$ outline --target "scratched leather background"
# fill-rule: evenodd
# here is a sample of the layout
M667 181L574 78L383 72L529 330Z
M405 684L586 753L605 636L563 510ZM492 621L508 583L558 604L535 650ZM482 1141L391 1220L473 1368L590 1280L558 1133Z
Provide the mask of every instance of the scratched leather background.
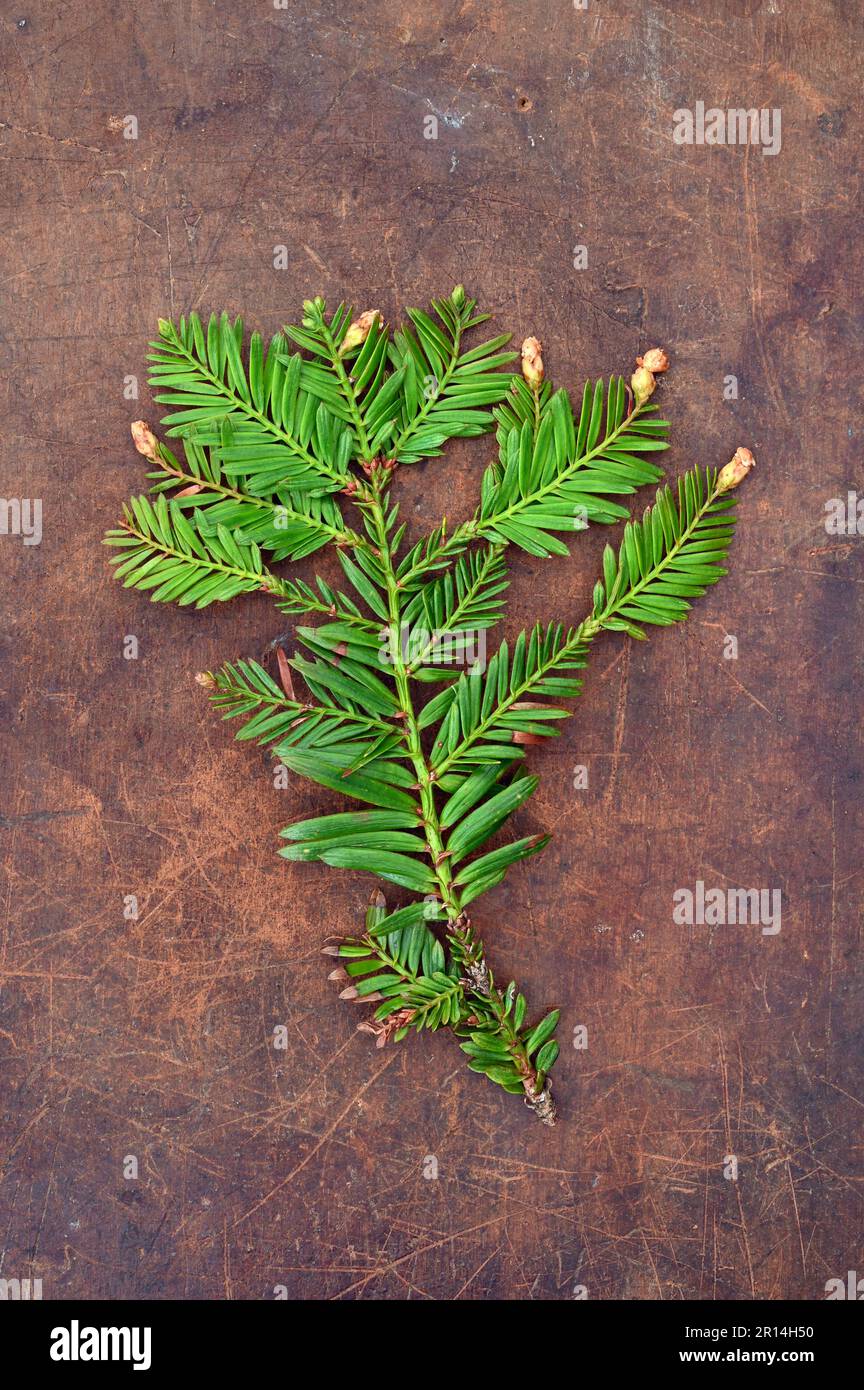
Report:
M822 1298L826 1279L861 1268L860 649L863 539L825 533L824 503L860 483L860 325L855 322L855 5L648 3L528 6L512 0L338 4L205 3L65 6L2 0L2 494L44 499L42 545L2 535L3 707L0 1277L42 1277L45 1297L268 1298L280 1284L295 1298L569 1299L578 1285L595 1299ZM286 624L262 596L195 613L159 607L113 583L98 539L145 473L127 438L130 419L151 415L143 355L157 315L226 308L271 333L316 291L396 315L461 281L518 337L536 331L558 385L630 368L635 353L659 341L674 358L659 393L674 428L668 470L725 461L744 443L760 461L744 490L731 574L680 627L637 647L608 639L595 653L580 707L554 746L530 750L542 789L518 817L518 832L554 831L548 852L516 869L475 913L500 977L517 973L534 1010L560 1005L559 1127L543 1130L516 1101L467 1073L446 1034L377 1053L326 980L323 937L358 925L368 881L274 857L279 826L336 802L302 783L276 792L265 753L233 744L191 678L195 671L262 649ZM569 562L514 557L509 634L539 614L575 619L586 609L604 536L588 536ZM397 480L412 533L469 514L491 443L478 440ZM675 147L671 112L697 103L781 108L783 149ZM782 931L674 926L671 894L696 883L782 890ZM127 375L141 378L140 403L122 398ZM123 921L125 894L139 896L139 920ZM724 375L738 376L739 400L723 400ZM738 1183L722 1177L727 1154L739 1157ZM288 1025L288 1051L270 1045L276 1025ZM122 659L126 634L139 639L139 660ZM578 1024L588 1027L588 1051L570 1045ZM588 269L573 269L575 245L588 246ZM723 659L725 635L738 638L738 660ZM589 768L588 789L572 788L577 764ZM435 114L439 139L423 139L424 117ZM127 114L138 117L138 140L122 137ZM272 268L278 244L289 247L288 269Z

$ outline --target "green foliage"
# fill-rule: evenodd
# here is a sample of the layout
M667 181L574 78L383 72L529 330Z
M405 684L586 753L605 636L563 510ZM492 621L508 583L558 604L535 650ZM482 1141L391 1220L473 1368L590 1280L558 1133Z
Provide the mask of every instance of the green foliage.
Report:
M677 501L669 487L659 489L654 506L645 510L642 521L627 522L618 556L607 545L603 561L604 578L595 585L593 619L607 629L624 631L636 638L645 636L637 624L670 625L687 617L692 599L702 595L727 572L723 567L734 532L734 497L715 495L717 471L696 468L679 479Z
M496 369L514 360L517 354L504 351L510 335L497 336L463 352L462 343L465 333L488 320L489 315L476 313L476 301L467 299L459 286L448 299L432 301L435 318L419 310L407 310L411 324L395 332L390 357L401 378L398 422L388 443L388 454L402 464L438 455L448 438L477 436L487 432L493 420L487 408L505 400L510 378L500 375Z
M225 314L210 317L206 330L195 313L176 324L160 319L160 339L151 343L149 380L157 402L179 407L164 417L162 423L171 437L190 437L210 447L228 477L245 479L249 492L265 495L277 486L297 491L333 492L342 489L349 480L348 465L354 453L354 438L344 421L301 384L302 360L299 353L286 359L284 334L276 334L265 351L259 334L252 334L245 364L242 357L243 323L239 318L232 323Z
M223 711L224 719L249 716L236 736L239 740L253 740L263 745L276 745L274 753L284 759L290 750L339 749L345 756L345 766L358 766L358 746L371 758L382 758L402 745L403 735L382 719L336 705L301 701L286 695L259 662L242 660L226 665L212 677L212 704Z
M380 623L363 615L356 603L341 590L335 590L320 577L316 577L314 587L301 580L283 580L276 605L281 611L290 614L321 614L338 621L352 625L368 632L380 632Z
M448 438L486 433L493 420L487 408L504 400L510 383L495 370L514 359L515 353L501 351L509 339L506 334L463 351L464 334L487 319L459 287L448 298L432 302L432 314L409 308L409 322L391 337L377 314L363 342L349 347L352 309L341 303L328 321L321 298L305 302L302 323L275 337L266 353L254 336L247 374L231 343L240 340L224 316L214 333L216 352L207 362L210 374L239 394L245 449L256 443L250 424L249 400L282 431L282 442L309 463L310 445L318 464L336 477L351 458L370 460L381 452L403 464L436 455ZM195 392L200 391L202 358L198 356L193 318L191 334L180 325L181 349L196 356L199 370L193 377ZM310 355L305 359L286 351L286 339ZM181 380L190 380L185 366ZM249 461L241 454L233 462Z
M565 630L560 624L551 623L545 628L539 622L529 633L522 631L511 648L503 641L484 672L478 666L469 674L463 673L456 683L438 697L438 703L433 706L435 721L440 720L440 728L429 755L441 785L448 789L453 784L444 777L448 773L465 774L474 764L524 756L521 745L557 734L556 722L568 716L568 710L525 698L535 694L574 698L581 688L580 679L559 674L583 668L586 662L587 642L581 628ZM426 710L420 717L421 728L429 722Z
M523 772L525 748L560 732L594 639L606 629L642 638L645 628L681 621L694 600L721 576L733 532L732 503L713 470L693 469L672 490L663 487L641 521L627 521L618 551L607 545L591 611L575 626L540 621L468 668L464 653L503 617L509 545L539 558L568 553L560 536L628 518L619 501L657 479L668 426L645 401L635 405L622 377L586 385L576 413L566 391L510 374L506 335L474 345L472 332L487 319L460 286L391 333L380 315L308 299L299 325L287 325L267 343L226 315L162 322L150 355L150 381L177 453L148 434L142 447L152 464L150 496L131 499L120 526L106 536L118 578L158 600L199 607L260 589L285 613L318 619L293 630L299 648L286 657L279 638L279 680L255 660L238 660L201 679L222 718L236 721L237 737L266 747L293 775L317 783L342 806L284 828L281 856L372 875L415 896L389 912L379 894L368 911L364 934L336 947L343 997L377 1004L371 1025L379 1044L413 1030L453 1027L473 1069L525 1099L550 1122L547 1076L557 1057L557 1009L532 1024L516 983L499 990L464 909L549 841L523 820L538 779ZM477 511L455 529L442 522L408 546L390 490L396 468L439 455L448 439L484 434L496 428L499 457L483 474ZM328 545L335 547L345 584L287 577L264 566L306 557Z
M380 894L367 911L365 937L343 941L338 953L349 981L343 997L380 1000L373 1016L380 1025L389 1020L399 1025L392 1036L397 1043L413 1028L417 1032L457 1023L464 1009L464 989L457 970L448 967L444 949L429 924L435 915L426 903L415 904L389 915Z
M199 515L191 525L177 502L159 495L153 503L145 496L133 497L124 509L123 526L108 533L105 542L122 552L111 559L117 577L122 578L125 587L151 591L151 600L159 602L173 601L202 608L215 601L224 601L246 592L263 589L277 590L279 582L263 567L259 546L241 541L238 535L221 524L206 530Z
M541 1088L559 1053L558 1043L550 1039L560 1019L560 1011L552 1010L533 1029L523 1026L528 1004L523 995L517 993L513 983L504 993L503 1023L497 1014L491 1013L479 1018L474 1027L460 1026L457 1035L466 1039L459 1045L469 1058L469 1069L482 1074L509 1092L518 1094L524 1091L525 1066L527 1061Z
M414 810L419 804L410 790L414 785L411 774L402 763L380 758L366 759L367 747L356 742L346 742L334 747L310 750L281 747L278 751L281 760L290 770L331 790L381 808L396 810Z
M357 537L345 525L337 504L332 497L308 492L291 493L285 486L277 486L265 496L244 490L237 480L228 480L216 449L207 449L193 437L183 439L184 459L182 463L165 445L160 446L157 471L151 473L151 494L173 493L173 499L184 514L194 512L193 523L206 538L220 525L231 531L242 541L252 541L271 554L275 561L286 559L299 560L328 544L351 544ZM222 426L222 439L230 441L232 428L227 421Z
M568 394L561 389L551 396L537 426L531 417L518 422L515 412L499 412L499 460L487 469L481 487L481 505L473 526L476 534L492 541L515 544L532 555L567 554L567 547L550 533L584 530L589 522L611 523L628 515L625 508L607 499L614 495L630 495L647 482L656 481L661 472L649 456L668 447L663 437L665 422L644 421L652 406L627 416L625 387L622 378L611 379L604 412L604 383L586 384L580 416L576 424Z
M505 563L500 548L489 545L463 555L444 575L420 587L402 609L401 618L404 624L430 634L445 632L450 635L485 630L495 625L502 615L504 604L500 596L508 586ZM409 673L414 674L434 653L434 641L430 641L408 661Z

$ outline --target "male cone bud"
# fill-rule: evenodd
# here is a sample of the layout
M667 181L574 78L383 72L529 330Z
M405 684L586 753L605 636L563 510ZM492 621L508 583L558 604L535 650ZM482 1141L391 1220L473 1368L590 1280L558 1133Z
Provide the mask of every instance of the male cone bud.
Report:
M722 494L738 486L753 468L755 464L755 458L749 449L740 446L730 462L721 469L717 479L716 492Z
M660 374L668 370L670 364L665 350L661 348L651 348L644 355L636 358L637 367L642 367L654 374Z
M350 324L339 348L339 355L342 356L364 343L375 321L379 316L379 310L370 310L363 313Z
M145 457L154 461L158 456L158 442L149 425L143 419L131 423L130 430L136 450Z
M523 376L526 382L532 390L536 390L544 380L544 367L541 353L542 345L536 337L530 336L523 341L521 349L521 367Z
M639 406L653 394L656 384L655 378L652 372L644 366L639 366L631 377L631 387L636 405Z

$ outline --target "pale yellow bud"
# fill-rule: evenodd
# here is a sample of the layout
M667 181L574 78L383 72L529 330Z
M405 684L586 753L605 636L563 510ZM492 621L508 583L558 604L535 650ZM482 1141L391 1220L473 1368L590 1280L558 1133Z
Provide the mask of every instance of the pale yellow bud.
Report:
M534 390L540 386L544 378L544 367L542 357L542 345L536 337L530 336L523 341L521 349L521 367L523 376L528 385Z
M140 420L132 423L130 429L135 447L138 453L151 460L158 459L158 441L146 421Z
M646 367L640 365L631 377L631 385L636 405L639 406L653 394L656 384L654 374Z
M721 469L717 479L716 492L719 494L724 493L738 486L753 468L755 464L755 458L749 449L740 446L730 462Z
M363 313L350 324L339 348L339 355L342 356L360 346L366 339L375 321L379 316L379 310L370 310Z
M643 367L655 375L667 371L670 366L668 356L663 348L652 348L642 356L636 358L637 367Z
M215 689L217 686L216 680L212 674L208 672L200 672L196 674L195 679L198 684L207 689Z

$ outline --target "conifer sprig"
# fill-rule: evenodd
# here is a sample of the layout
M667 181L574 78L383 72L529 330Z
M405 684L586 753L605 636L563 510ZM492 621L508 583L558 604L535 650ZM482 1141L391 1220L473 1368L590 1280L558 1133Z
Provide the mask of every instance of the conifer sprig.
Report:
M534 1023L515 980L500 988L467 907L502 882L512 866L544 849L549 836L526 832L522 811L538 781L524 771L525 748L560 732L595 640L607 631L644 639L646 627L673 625L722 574L734 530L733 490L754 464L746 449L721 470L693 468L634 521L620 501L658 478L668 428L650 400L669 360L660 348L644 354L631 377L586 384L575 413L568 393L547 382L538 339L523 341L520 377L503 370L515 359L504 334L474 345L472 331L487 319L460 286L391 334L378 310L328 309L320 297L305 302L300 325L288 325L267 344L226 315L162 322L149 359L156 400L172 408L162 426L183 445L181 459L140 420L131 427L137 448L152 464L150 495L131 499L120 526L106 536L118 578L154 599L201 607L259 589L283 612L320 620L294 629L300 648L289 658L277 638L279 681L256 660L238 660L197 677L224 718L240 723L236 736L266 746L290 771L360 805L286 826L280 853L288 861L314 861L391 883L410 899L391 909L376 886L360 934L327 946L342 999L376 1006L360 1026L382 1046L416 1032L448 1027L475 1071L524 1099L546 1125L556 1120L548 1076L558 1056L556 1007ZM607 544L591 610L579 622L541 621L485 656L487 635L503 617L508 546L541 558L569 553L563 536L626 520L618 550ZM397 468L439 455L449 439L486 434L495 428L499 455L483 475L477 509L452 530L444 520L408 547L391 490ZM344 585L289 578L272 567L333 545Z

